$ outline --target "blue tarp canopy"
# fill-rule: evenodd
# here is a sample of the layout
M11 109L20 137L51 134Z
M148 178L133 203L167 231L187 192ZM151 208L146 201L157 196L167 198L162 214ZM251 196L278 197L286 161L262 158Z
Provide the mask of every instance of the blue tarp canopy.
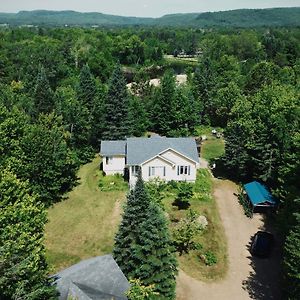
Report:
M276 201L274 197L271 194L264 185L256 181L252 182L244 185L244 188L253 206L256 206L262 204L266 204L266 203L271 206L275 206L276 205Z

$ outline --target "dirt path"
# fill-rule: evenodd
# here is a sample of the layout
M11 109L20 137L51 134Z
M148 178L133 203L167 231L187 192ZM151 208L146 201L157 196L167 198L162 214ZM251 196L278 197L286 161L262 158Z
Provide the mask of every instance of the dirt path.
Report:
M198 281L190 277L181 270L179 274L177 284L177 299L184 300L195 300L202 299L213 300L228 299L232 300L253 299L263 300L276 299L280 299L279 278L279 262L280 256L279 249L276 248L270 259L257 259L252 257L248 250L249 241L256 231L264 228L264 223L261 215L255 215L253 219L249 219L244 216L242 209L234 195L236 192L236 186L230 181L219 180L215 179L215 186L214 195L216 199L227 238L228 248L229 269L226 278L220 282L210 283L206 283ZM267 228L270 232L272 229Z

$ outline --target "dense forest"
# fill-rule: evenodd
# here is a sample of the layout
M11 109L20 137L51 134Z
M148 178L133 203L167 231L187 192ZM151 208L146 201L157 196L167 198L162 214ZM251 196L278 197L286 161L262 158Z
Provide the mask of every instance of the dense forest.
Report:
M17 13L0 13L0 24L7 24L11 26L30 25L55 26L83 26L87 27L96 26L163 26L180 27L184 26L189 27L203 28L220 27L237 27L241 28L246 27L248 28L266 26L264 27L296 26L300 25L300 7L292 7L290 8L251 9L239 9L230 11L172 14L163 16L159 18L125 17L93 12L87 13L82 13L74 11L47 11L43 10L31 11L21 11Z
M64 194L76 184L76 172L79 166L91 159L98 150L101 139L121 139L127 136L142 136L149 131L168 136L193 136L200 125L209 125L223 128L226 142L224 157L216 164L223 168L228 176L241 183L254 178L267 183L281 202L275 219L285 239L283 266L286 299L296 299L300 292L300 251L300 194L299 187L300 165L300 129L299 125L300 103L299 91L300 67L300 28L264 29L220 29L216 30L152 28L153 27L131 29L27 28L1 29L0 34L0 215L0 299L55 299L53 288L48 284L43 235L47 207L60 200ZM197 59L190 61L165 57L180 52L197 55ZM178 85L174 76L179 73L187 73L187 83ZM161 84L156 87L150 84L150 78L161 78ZM131 90L125 86L132 81Z

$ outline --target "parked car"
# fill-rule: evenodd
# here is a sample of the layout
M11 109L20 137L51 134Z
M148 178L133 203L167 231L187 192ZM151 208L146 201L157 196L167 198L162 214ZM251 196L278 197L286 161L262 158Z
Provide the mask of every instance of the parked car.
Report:
M271 233L264 231L258 231L254 236L251 246L250 251L252 255L260 257L266 257L270 256L272 249L274 245L274 237Z

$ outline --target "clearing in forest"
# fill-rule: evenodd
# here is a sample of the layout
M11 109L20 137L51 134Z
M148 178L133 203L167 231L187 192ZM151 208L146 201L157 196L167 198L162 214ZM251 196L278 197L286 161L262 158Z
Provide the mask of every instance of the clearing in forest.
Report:
M46 226L46 238L45 242L47 251L47 259L52 272L56 272L82 260L90 257L107 254L112 252L114 240L114 236L118 227L121 217L122 204L126 197L126 191L101 191L99 187L100 172L99 170L100 158L98 157L91 162L81 167L78 174L80 181L79 185L72 190L67 196L67 199L51 207L48 212L48 217L49 221Z

